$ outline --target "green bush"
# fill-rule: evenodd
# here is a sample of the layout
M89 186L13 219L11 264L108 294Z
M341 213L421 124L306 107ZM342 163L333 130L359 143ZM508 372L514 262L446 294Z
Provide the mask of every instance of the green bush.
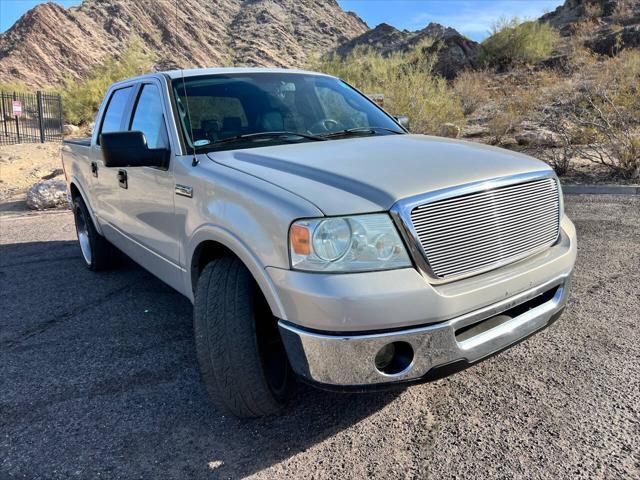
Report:
M73 78L67 78L60 89L63 101L64 114L66 121L78 125L86 124L93 121L108 87L113 83L134 76L142 74L149 71L153 64L154 57L143 51L140 43L134 41L119 57L110 58L96 68L93 74L85 80L80 82Z
M22 93L31 93L37 89L35 88L31 88L21 81L17 80L11 81L0 81L0 91L7 93L13 93L11 92Z
M533 64L550 57L559 40L559 34L554 28L547 24L534 21L521 22L517 17L510 19L502 18L493 26L492 35L482 42L482 58L486 64L497 66L506 66Z
M418 133L438 133L444 123L455 123L459 125L464 123L464 114L461 100L457 97L444 78L433 74L433 68L437 56L424 50L432 44L426 41L410 51L383 56L365 48L355 48L345 59L336 55L322 58L311 65L312 69L333 75L344 80L364 93L372 94L384 93L384 109L393 114L409 116L412 131Z

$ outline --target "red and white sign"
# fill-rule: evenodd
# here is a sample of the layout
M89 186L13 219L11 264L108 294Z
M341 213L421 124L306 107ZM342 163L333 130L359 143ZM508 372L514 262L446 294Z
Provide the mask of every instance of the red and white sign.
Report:
M22 114L22 105L20 101L13 101L12 104L13 115L16 116L21 116Z

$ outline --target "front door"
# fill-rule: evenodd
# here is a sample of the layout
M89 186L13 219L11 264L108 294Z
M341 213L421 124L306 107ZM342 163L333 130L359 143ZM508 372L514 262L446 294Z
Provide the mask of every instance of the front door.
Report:
M175 187L172 156L169 164L163 168L149 167L131 167L119 169L119 191L122 222L119 227L128 240L127 252L147 269L169 284L177 288L182 286L181 269L179 263L179 243L177 239L177 226L174 207ZM148 147L153 149L162 148L171 149L170 141L168 137L160 83L151 79L138 87L130 121L127 130L144 132Z

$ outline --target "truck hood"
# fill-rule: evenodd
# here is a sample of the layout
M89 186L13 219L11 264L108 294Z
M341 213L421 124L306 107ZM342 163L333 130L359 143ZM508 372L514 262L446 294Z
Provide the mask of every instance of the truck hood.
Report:
M327 215L337 215L386 211L398 200L420 194L458 185L500 177L551 169L546 164L531 157L506 150L470 142L418 135L386 135L371 137L362 137L321 142L312 142L208 153L209 157L216 162L270 182L307 199Z

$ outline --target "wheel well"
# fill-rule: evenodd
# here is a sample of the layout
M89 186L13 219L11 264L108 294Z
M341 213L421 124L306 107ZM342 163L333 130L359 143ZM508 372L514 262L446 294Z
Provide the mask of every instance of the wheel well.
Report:
M70 186L70 191L72 200L73 200L81 195L79 190L77 186L73 183L71 183Z
M236 256L231 250L219 242L213 241L204 241L197 246L194 252L191 262L191 277L192 289L195 293L195 290L199 276L206 265L215 259L230 256Z

